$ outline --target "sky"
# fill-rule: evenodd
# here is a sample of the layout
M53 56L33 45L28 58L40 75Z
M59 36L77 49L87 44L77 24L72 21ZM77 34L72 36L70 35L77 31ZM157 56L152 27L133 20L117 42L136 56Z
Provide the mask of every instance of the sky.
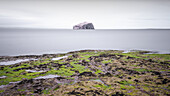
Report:
M85 22L90 22L94 24L95 29L127 29L160 28L170 28L170 0L0 0L0 27L4 27L8 28L12 27L29 28L48 28L71 29L75 25L87 21Z

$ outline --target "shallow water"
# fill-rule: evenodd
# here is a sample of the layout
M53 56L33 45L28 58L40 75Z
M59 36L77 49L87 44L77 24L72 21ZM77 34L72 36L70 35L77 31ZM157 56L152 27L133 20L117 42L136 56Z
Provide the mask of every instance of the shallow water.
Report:
M38 29L0 29L0 56L9 55L22 55L37 54L58 53L68 52L70 51L86 49L102 49L123 50L141 50L158 51L162 53L170 53L170 43L169 45L170 40L169 35L170 37L170 30L143 30L139 29L129 30L80 30L62 30Z
M10 82L10 84L20 83L22 81L17 81L15 82Z
M46 79L50 78L61 77L58 75L45 75L47 76L42 76L34 78L35 79Z
M39 71L33 70L26 70L24 71L31 72L46 72L42 70Z
M12 61L0 62L0 65L10 65L22 62L29 61L31 59L17 59L19 60Z
M38 60L36 59L17 59L19 60L12 61L0 62L0 65L13 65L14 64L23 62L33 60Z
M8 86L9 85L0 85L0 88L4 88Z
M64 56L60 57L53 58L50 60L58 60L63 59L69 57L67 56Z
M100 82L104 84L104 82L99 79L93 79L89 81L93 81Z
M8 77L6 76L0 76L0 79Z

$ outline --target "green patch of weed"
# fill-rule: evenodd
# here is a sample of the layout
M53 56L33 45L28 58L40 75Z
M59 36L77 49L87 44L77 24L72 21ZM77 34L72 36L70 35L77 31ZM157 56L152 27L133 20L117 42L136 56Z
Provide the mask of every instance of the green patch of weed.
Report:
M41 91L45 94L49 94L50 89L48 89L46 90Z
M141 68L137 68L132 70L135 70L133 71L144 72L149 71L149 70Z
M74 80L75 78L68 77L65 79L69 79Z
M112 62L111 58L110 60L105 60L101 62L105 64L108 63L112 63Z
M71 70L79 71L79 73L87 72L91 72L88 68L84 68L86 67L79 64L74 64L77 62L71 62L70 64L75 68L71 68Z
M170 54L145 54L142 56L149 56L147 57L152 58L159 59L161 61L166 61L170 60Z
M18 91L25 91L25 89L18 89Z
M119 82L117 82L123 85L126 85L133 84L133 81L127 81L123 80Z
M49 74L56 74L62 76L70 76L74 74L76 72L69 70L71 69L61 68L58 70L51 70L46 73Z
M0 93L4 92L4 90L0 90Z
M111 86L107 86L103 84L96 84L98 85L94 85L94 87L99 87L104 89L105 90L109 88L111 88Z
M58 85L55 89L54 87L54 91L59 89Z
M102 71L98 69L97 69L95 73L96 74L104 72Z

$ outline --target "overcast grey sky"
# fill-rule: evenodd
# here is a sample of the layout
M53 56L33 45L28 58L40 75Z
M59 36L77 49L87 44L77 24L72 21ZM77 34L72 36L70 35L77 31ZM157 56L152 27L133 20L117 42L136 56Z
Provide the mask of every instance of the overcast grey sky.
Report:
M96 29L100 29L131 28L170 28L170 0L0 0L0 27L18 27L41 28L67 28L71 29L73 25L80 23L85 21L93 23Z

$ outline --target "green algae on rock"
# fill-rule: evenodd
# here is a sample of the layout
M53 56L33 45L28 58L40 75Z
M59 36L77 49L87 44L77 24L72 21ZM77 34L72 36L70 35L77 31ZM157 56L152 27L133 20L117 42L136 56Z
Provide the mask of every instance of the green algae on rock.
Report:
M34 58L38 60L35 60L19 63L12 65L0 65L0 77L4 76L0 80L0 95L4 96L13 94L13 96L20 95L30 96L31 95L40 95L44 96L47 95L58 96L65 95L63 96L76 95L88 95L86 96L95 95L110 96L121 95L119 96L128 95L159 95L164 96L169 95L170 87L169 88L170 81L169 76L170 58L170 54L144 54L150 51L136 51L125 53L123 51L115 50L82 50L78 51L71 52L64 54L48 54L36 56L17 56L18 59L27 58ZM4 61L16 59L16 57L1 57ZM56 77L52 78L43 78L43 76L51 76L56 74ZM54 60L52 58L62 57L67 55L67 57ZM39 80L35 78L42 76ZM28 70L35 70L33 71L26 71ZM101 80L99 82L94 80ZM17 82L15 83L9 83L11 82Z

